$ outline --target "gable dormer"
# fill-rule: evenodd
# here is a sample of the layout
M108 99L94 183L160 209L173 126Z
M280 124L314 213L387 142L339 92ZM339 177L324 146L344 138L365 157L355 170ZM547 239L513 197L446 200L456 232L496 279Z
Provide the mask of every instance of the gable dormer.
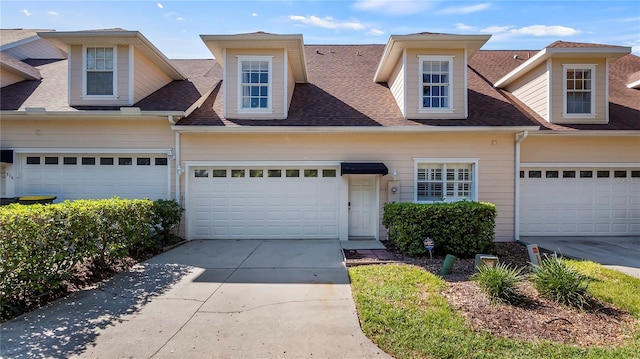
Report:
M468 115L467 88L467 60L489 40L490 35L460 35L425 33L408 35L392 35L388 42L374 77L374 82L387 82L392 93L404 117L410 119L465 119Z
M70 106L131 106L174 80L183 80L187 78L164 55L139 32L114 29L109 30L66 32L49 32L39 33L40 36L52 42L57 46L66 50L68 54L68 90Z
M296 83L306 83L308 80L302 35L286 35L258 32L249 34L229 35L201 35L202 40L210 50L223 70L222 90L223 94L223 114L224 118L241 119L286 119Z
M496 82L494 87L506 89L545 120L550 123L563 124L604 124L609 122L609 66L611 61L630 53L630 47L556 41L528 59L523 60L522 64Z

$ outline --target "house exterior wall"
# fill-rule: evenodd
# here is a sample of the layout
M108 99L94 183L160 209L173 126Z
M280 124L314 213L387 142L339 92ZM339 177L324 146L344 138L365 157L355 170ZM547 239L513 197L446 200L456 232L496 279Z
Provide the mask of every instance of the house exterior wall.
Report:
M543 118L549 122L548 106L549 88L549 75L546 63L544 63L539 65L531 71L508 86L507 90Z
M607 67L605 59L562 58L552 59L552 67L550 76L551 80L551 122L556 123L605 123L609 120L606 117L606 107L607 103L605 94L607 86L606 77ZM563 113L565 112L563 98L563 64L586 64L590 65L595 64L595 118L587 118L583 119L577 118L563 118Z
M117 45L117 51L116 80L117 82L117 98L108 100L83 98L82 94L83 84L83 46L79 45L73 45L69 54L70 68L70 105L75 106L130 106L129 99L129 45Z
M390 90L396 101L403 115L406 117L404 104L405 100L405 70L404 61L401 60L396 66L393 71L388 83Z
M4 50L3 52L12 56L20 60L31 58L32 59L62 59L66 57L64 52L45 39L38 39Z
M576 136L530 136L521 143L521 163L638 163L640 150L640 135L602 137Z
M181 161L201 161L205 162L224 161L325 161L338 163L344 161L363 161L384 162L391 172L396 169L401 190L400 195L402 202L410 202L414 200L414 158L438 158L442 159L465 158L479 158L477 175L479 192L478 201L495 203L499 215L496 220L496 241L511 241L514 237L514 153L513 134L459 134L250 134L181 134ZM386 190L390 175L381 177L378 190L380 197L380 222L383 214L382 206L387 202ZM189 179L183 175L181 183L182 196L186 198L185 192L185 182ZM386 239L386 229L380 224L379 231L381 239Z
M292 68L290 62L288 62L287 71L287 99L286 108L284 109L287 114L288 110L291 104L291 102L295 88L295 84L296 84Z
M226 93L224 94L226 103L227 118L258 119L284 119L286 116L284 105L284 70L284 51L280 49L226 49L225 69L226 77ZM238 87L239 83L238 74L238 56L267 56L272 57L272 89L271 87L272 112L266 113L240 113L238 110L239 106L238 101Z
M4 87L24 80L24 78L11 72L4 69L0 69L0 87Z
M134 87L134 99L133 103L136 103L157 90L170 83L173 80L168 76L154 63L140 51L134 48L134 79L133 83Z
M463 49L408 49L406 52L406 92L405 97L407 113L405 117L415 119L442 118L460 119L465 118L465 83L464 79L466 75L465 60L464 61L465 54ZM451 101L453 111L449 113L439 111L434 113L422 113L418 110L421 102L421 79L418 56L427 56L429 55L440 55L453 56L452 82L453 90Z

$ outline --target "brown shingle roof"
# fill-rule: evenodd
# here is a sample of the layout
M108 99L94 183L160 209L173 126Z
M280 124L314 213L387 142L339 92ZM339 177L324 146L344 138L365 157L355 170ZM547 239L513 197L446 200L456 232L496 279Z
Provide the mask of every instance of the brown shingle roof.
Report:
M221 92L215 91L205 103L190 116L180 121L178 125L247 126L378 126L382 127L401 126L528 126L534 125L530 119L481 76L469 68L468 85L469 117L465 120L452 120L440 119L428 120L404 119L397 104L386 83L374 83L373 78L384 49L384 45L305 45L309 82L305 84L296 84L287 119L270 121L258 120L223 119Z
M562 41L557 41L547 46L547 48L583 48L606 47L622 47L624 46L610 45L605 44L587 43L572 42Z
M18 72L23 79L31 79L33 80L41 78L40 72L34 67L7 54L3 52L0 52L0 66L12 72Z
M37 32L49 32L55 30L39 29L0 29L0 46L4 46L23 40L38 36L37 35Z

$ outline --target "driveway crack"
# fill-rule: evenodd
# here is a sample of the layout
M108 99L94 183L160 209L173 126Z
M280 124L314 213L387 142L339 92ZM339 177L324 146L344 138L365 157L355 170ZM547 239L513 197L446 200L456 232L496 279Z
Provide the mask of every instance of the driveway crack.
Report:
M352 298L341 298L339 299L335 299L327 300L321 299L299 300L287 301L271 303L239 310L231 311L199 311L199 313L220 314L237 314L251 311L268 307L294 303L300 303L323 302L341 302L350 300Z

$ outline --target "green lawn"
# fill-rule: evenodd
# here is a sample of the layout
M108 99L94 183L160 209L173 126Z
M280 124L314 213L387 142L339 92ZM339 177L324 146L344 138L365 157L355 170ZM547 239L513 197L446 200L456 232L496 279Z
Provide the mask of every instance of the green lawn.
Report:
M417 267L402 265L374 265L349 268L354 297L364 334L384 351L397 358L620 358L640 358L640 327L634 335L634 341L625 347L615 348L594 347L582 348L550 342L534 343L494 337L487 333L474 333L466 324L464 318L452 309L445 298L440 294L445 285L441 278ZM611 291L616 299L601 298L640 317L640 303L637 297L640 280L603 270L601 266L582 264L586 268L595 268L585 272L590 276L600 278L598 284L607 280L606 288L617 288ZM600 296L600 291L594 282L594 295ZM615 283L609 283L609 278L615 278ZM623 301L617 301L622 297L628 298Z

